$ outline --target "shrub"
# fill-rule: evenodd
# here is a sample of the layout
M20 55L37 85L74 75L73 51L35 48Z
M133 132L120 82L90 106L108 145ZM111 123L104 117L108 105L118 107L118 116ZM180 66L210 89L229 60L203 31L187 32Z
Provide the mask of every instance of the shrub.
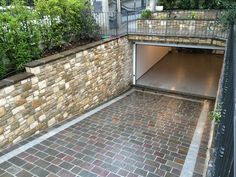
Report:
M11 7L7 7L2 3L4 10L0 14L0 24L1 22L0 29L0 51L1 63L0 74L2 75L6 73L7 71L17 69L15 70L19 70L23 69L25 64L33 59L38 58L41 52L38 46L40 39L40 34L38 29L38 25L34 20L37 19L37 15L35 11L31 10L21 1L17 0L13 2Z
M180 9L187 10L191 9L191 1L189 0L180 0L177 4L177 8Z
M86 0L35 0L35 5L34 9L27 7L24 0L14 0L11 4L11 6L6 6L7 0L2 0L3 9L0 13L0 55L1 59L0 64L0 79L7 73L16 70L23 70L25 64L32 60L37 59L46 53L56 49L61 49L65 46L70 45L70 43L77 43L81 40L90 39L97 37L99 30L98 26L90 11L90 6Z
M88 5L86 0L55 0L38 0L36 3L36 9L40 16L44 19L41 27L41 31L43 38L42 37L43 43L48 50L56 46L60 46L66 43L73 41L78 41L82 39L90 39L95 37L98 33L99 28L97 24L90 11L90 6Z
M141 14L141 18L144 19L150 19L152 17L152 13L151 10L145 9L147 10L143 10Z
M165 10L167 10L174 9L176 5L176 0L160 0L160 4L163 5Z
M219 22L223 24L224 28L225 26L227 30L229 26L235 24L236 22L236 3L225 3L224 5L225 9L228 9L222 13L220 18L219 21Z
M200 3L200 1L198 0L192 0L192 4L191 5L192 9L199 9Z

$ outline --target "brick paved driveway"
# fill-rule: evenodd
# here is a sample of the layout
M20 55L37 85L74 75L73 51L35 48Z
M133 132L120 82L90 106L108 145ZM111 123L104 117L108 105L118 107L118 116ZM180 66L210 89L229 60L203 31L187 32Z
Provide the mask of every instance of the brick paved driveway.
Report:
M199 117L202 107L202 102L196 102L159 95L135 91L130 95L124 98L91 116L50 138L5 162L0 165L0 176L19 176L23 177L34 176L51 176L60 176L64 177L75 176L91 177L100 176L116 177L117 176L126 176L130 177L143 176L153 177L158 176L179 176Z

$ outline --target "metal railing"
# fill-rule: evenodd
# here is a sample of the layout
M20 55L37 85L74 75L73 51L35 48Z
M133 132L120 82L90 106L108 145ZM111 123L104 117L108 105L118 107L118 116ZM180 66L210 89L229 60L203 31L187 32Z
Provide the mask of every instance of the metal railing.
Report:
M233 27L231 27L230 32L228 37L226 53L225 54L223 72L222 72L219 92L218 101L217 101L221 111L221 120L218 126L215 143L215 149L213 163L213 167L211 171L211 176L218 177L229 177L234 176L234 160L235 152L234 154L235 145L234 141L236 136L235 132L235 123L236 113L235 109L236 97L236 56L236 40Z
M146 20L140 19L138 19L128 24L128 33L131 34L143 34L148 35L169 36L177 36L182 37L180 36L189 37L211 38L215 38L224 39L227 37L227 32L223 31L223 27L214 20L189 20L173 19L175 20L169 19L163 19L165 20L155 19Z
M34 6L34 0L25 0L27 6ZM6 0L6 5L9 6L11 5L13 0ZM1 3L0 5L1 7Z
M141 17L141 13L137 13L133 14L126 13L108 12L109 13L97 12L99 13L94 13L94 17L100 27L101 35L104 36L116 36L126 34L152 35L161 36L195 37L204 38L215 39L213 38L222 39L226 39L228 32L224 30L223 26L215 20L203 19L172 19L168 18L158 19L159 18L143 19Z

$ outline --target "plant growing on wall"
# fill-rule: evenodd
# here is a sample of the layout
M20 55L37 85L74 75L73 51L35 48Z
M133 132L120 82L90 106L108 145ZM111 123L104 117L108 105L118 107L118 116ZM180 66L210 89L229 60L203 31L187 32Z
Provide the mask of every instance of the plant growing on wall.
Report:
M218 104L215 109L214 111L210 112L209 116L210 116L211 119L217 121L215 122L220 122L222 115L221 117L222 108L222 104Z
M141 14L141 18L144 19L150 19L152 17L152 13L151 10L145 9L147 10L143 10Z
M195 18L196 20L197 15L198 14L194 11L192 11L189 17L189 18L194 20Z

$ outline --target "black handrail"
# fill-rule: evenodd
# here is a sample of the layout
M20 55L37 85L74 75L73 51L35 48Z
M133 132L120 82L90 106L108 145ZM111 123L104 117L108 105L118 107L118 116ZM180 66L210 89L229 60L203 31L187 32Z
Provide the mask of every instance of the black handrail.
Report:
M236 71L236 40L234 32L234 27L232 26L230 30L227 42L227 46L224 61L223 73L222 73L220 86L219 90L218 103L217 103L221 108L221 120L218 126L215 142L215 149L213 167L211 171L211 176L216 177L229 177L234 176L234 155L235 155L234 151L235 145L234 141L235 137L235 128L234 124L235 124L236 113L235 109L236 97L236 75L235 77Z

